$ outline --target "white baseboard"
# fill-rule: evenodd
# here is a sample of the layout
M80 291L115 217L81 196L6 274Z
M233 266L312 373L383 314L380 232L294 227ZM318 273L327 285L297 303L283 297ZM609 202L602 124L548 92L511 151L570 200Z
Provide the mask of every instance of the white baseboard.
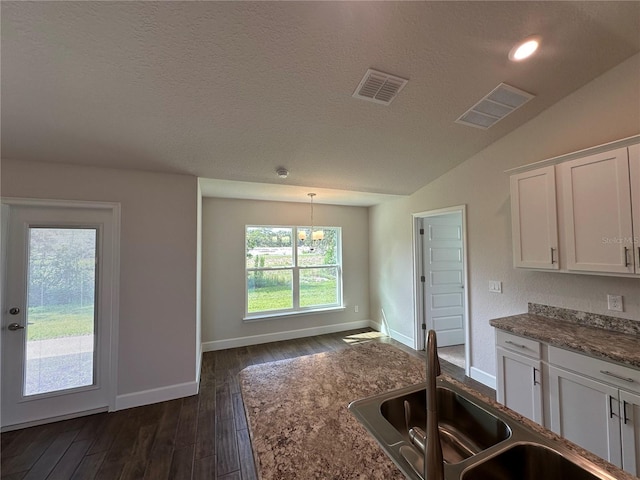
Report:
M413 338L400 333L392 329L389 329L389 335L392 339L396 340L405 345L413 349L414 347L414 340Z
M207 352L260 344L306 337L339 332L349 330L369 327L378 330L380 326L371 320L361 320L359 321L294 330L280 332L268 334L248 336L215 341L203 342L202 347L203 352Z
M120 410L140 406L152 404L175 399L194 395L198 393L198 382L192 381L174 385L116 396L115 410Z
M66 420L108 411L108 407L103 407L99 408L78 412L52 417L22 423L3 426L0 430L3 433L14 430L27 428Z
M485 385L495 390L496 388L496 377L476 368L477 367L470 367L470 375L472 379L476 380Z

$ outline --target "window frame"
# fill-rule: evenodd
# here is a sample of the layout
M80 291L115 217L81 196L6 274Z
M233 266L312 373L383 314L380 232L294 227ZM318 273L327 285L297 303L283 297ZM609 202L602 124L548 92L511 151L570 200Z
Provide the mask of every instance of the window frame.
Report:
M324 265L310 265L302 266L298 264L298 251L300 247L298 237L299 229L311 229L311 226L297 225L266 225L246 224L245 229L244 256L245 274L244 288L245 294L244 316L242 321L253 321L281 317L302 315L344 310L343 293L342 240L342 227L336 226L314 226L314 230L325 229L337 230L336 241L336 263ZM247 267L247 236L250 228L281 229L291 229L292 266L270 267ZM249 273L260 271L292 271L292 308L287 308L249 312ZM300 307L300 270L320 269L336 269L336 303L317 305Z

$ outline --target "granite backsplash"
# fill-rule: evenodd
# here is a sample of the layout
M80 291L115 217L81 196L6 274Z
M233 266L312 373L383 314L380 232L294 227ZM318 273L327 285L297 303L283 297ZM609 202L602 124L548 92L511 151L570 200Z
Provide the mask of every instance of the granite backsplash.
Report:
M603 329L627 334L640 335L640 321L633 320L586 312L532 303L528 303L528 313L554 319L572 322L583 326Z

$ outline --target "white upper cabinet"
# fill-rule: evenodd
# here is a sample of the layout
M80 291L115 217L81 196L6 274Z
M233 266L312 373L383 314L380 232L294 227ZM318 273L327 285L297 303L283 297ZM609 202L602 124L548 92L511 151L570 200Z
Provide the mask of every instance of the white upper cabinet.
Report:
M634 145L629 147L629 156L630 178L632 203L633 223L634 247L635 266L636 274L640 276L640 145Z
M563 193L566 265L569 271L607 272L612 273L635 273L632 246L633 237L628 148L620 148L611 151L569 161L558 165Z
M511 212L514 267L578 273L640 277L640 135L631 137L514 169L510 171Z
M554 165L510 176L510 183L513 244L514 266L541 269L559 269L555 171Z

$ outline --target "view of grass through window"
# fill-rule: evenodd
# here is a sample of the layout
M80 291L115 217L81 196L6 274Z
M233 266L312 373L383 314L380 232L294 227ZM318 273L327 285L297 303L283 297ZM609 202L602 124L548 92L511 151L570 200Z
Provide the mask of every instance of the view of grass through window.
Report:
M25 396L34 395L86 386L94 383L94 329L97 229L88 227L84 228L30 227L28 248L27 335L23 392Z
M311 242L311 233L309 227L278 227L252 226L246 228L246 258L248 299L247 312L252 313L285 310L292 310L340 304L340 229L335 227L323 227L324 240Z

